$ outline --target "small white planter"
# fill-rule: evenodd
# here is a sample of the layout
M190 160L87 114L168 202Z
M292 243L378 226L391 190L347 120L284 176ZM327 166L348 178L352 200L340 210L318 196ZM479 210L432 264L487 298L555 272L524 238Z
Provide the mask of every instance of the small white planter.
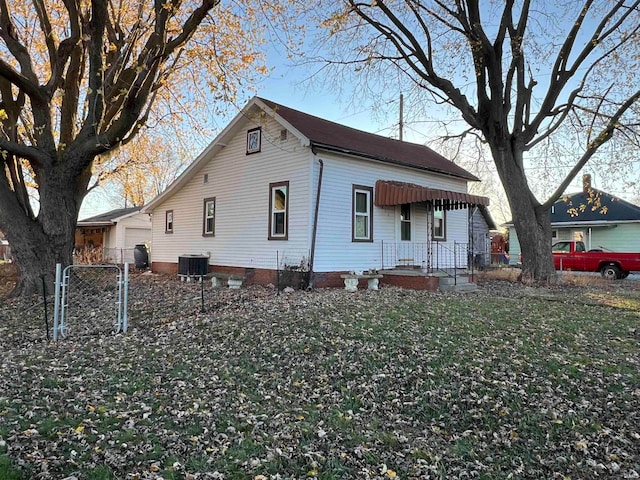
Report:
M368 289L371 290L378 290L379 288L379 279L377 278L372 278L368 279Z
M229 278L228 281L228 287L231 289L240 289L242 285L243 281L244 280L239 279L235 279Z
M353 292L357 291L358 287L358 278L344 278L345 288L345 290L352 292Z

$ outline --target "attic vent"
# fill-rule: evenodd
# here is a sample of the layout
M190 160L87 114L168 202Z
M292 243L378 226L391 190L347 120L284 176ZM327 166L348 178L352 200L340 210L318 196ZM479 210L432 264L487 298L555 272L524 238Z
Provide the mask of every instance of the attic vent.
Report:
M286 129L282 129L280 132L280 140L283 141L287 140L287 133L288 133Z

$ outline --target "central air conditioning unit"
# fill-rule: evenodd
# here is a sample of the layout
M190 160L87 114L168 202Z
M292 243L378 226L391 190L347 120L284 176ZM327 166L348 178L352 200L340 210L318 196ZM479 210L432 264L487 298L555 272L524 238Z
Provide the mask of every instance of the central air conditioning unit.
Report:
M180 255L178 261L178 276L187 278L194 277L202 277L207 275L208 271L208 265L209 257L204 255L194 254L187 254L183 255Z

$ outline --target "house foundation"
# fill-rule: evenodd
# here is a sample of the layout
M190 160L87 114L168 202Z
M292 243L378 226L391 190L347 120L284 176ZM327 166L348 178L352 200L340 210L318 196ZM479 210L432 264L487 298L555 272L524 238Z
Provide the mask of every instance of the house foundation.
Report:
M439 277L426 274L420 271L402 270L386 270L378 272L383 276L379 280L380 287L393 286L409 289L417 290L438 291L439 285ZM278 274L276 270L215 265L209 265L209 272L219 272L242 276L245 278L243 285L278 285ZM345 285L344 280L341 276L350 272L313 272L310 280L314 288L338 288L343 289ZM172 274L178 275L178 264L171 262L152 262L152 269L153 273ZM364 284L361 288L366 289L368 284Z

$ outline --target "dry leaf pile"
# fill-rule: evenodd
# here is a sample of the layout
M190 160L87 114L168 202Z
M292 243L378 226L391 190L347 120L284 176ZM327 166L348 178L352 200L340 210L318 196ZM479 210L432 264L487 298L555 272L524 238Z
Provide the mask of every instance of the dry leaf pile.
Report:
M275 295L272 289L252 287L239 291L206 289L203 312L200 287L165 278L139 276L132 281L128 335L78 329L56 344L46 342L36 300L5 301L0 309L0 478L31 479L221 479L360 478L364 479L507 478L640 478L640 342L637 291L628 292L617 306L583 288L529 289L501 282L487 282L478 293L465 295L441 294L386 288L377 292L332 290Z

